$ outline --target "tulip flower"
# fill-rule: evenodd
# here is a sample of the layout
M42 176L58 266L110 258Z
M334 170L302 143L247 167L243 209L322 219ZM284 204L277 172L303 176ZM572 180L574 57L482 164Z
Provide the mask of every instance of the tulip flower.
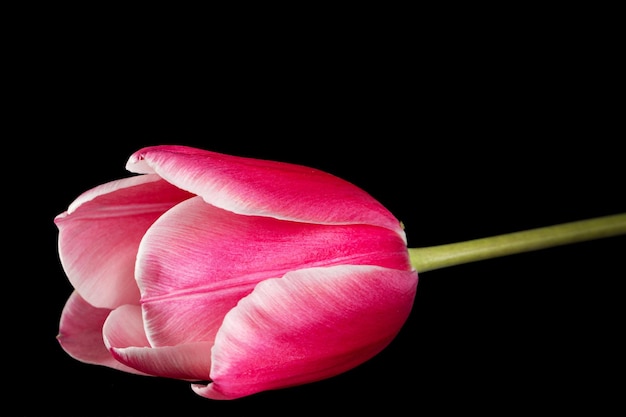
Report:
M183 146L157 146L140 149L129 157L126 167L133 175L95 187L83 193L54 219L59 231L58 249L62 266L74 289L61 313L58 340L62 348L76 360L142 375L187 380L198 395L212 399L234 399L265 391L309 383L338 375L369 360L388 346L407 320L415 299L419 272L516 253L626 233L626 215L622 214L429 248L409 248L401 222L379 202L362 189L331 174L300 165L227 155Z
M130 157L126 168L137 175L98 186L79 196L55 221L59 231L59 257L74 290L62 313L58 340L67 353L78 360L134 373L192 381L195 393L213 399L233 399L263 391L311 382L339 374L373 357L390 343L409 316L419 280L411 264L401 223L380 203L358 187L325 172L291 164L231 156L182 146L157 146L139 150Z

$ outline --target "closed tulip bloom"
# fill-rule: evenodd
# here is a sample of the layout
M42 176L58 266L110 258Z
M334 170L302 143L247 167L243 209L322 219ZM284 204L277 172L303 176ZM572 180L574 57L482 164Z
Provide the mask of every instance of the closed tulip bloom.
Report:
M76 360L138 374L188 380L196 394L213 399L234 399L265 391L308 383L338 375L374 357L392 341L406 321L414 301L418 277L410 261L405 234L399 221L380 203L357 186L328 173L300 165L227 155L184 146L154 146L139 150L129 157L126 167L134 175L95 187L81 195L55 221L59 231L59 256L65 272L74 289L62 312L58 339L63 349Z

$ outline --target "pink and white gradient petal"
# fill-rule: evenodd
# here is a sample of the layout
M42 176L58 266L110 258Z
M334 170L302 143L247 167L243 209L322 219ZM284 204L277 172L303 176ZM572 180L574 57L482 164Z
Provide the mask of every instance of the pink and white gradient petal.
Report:
M137 173L157 174L178 187L203 197L208 203L240 214L266 216L302 222L325 224L368 224L387 228L397 233L406 240L401 224L383 205L357 186L333 175L313 168L282 162L227 155L204 150L180 146L163 145L140 149L131 155L126 166L129 171Z
M112 310L94 307L85 301L75 290L68 299L62 311L57 339L65 352L75 359L89 364L100 365L131 373L139 374L143 373L127 366L114 359L104 343L102 331L105 322Z
M114 358L129 367L148 374L163 377L187 380L208 380L211 361L211 349L212 343L205 342L185 344L173 346L154 348L150 346L143 329L141 308L137 306L127 305L120 307L112 312L107 319L103 328L104 342Z
M74 201L66 212L60 214L54 219L59 230L58 249L61 263L72 285L86 301L96 307L113 309L127 303L138 303L140 295L134 277L135 261L139 243L149 226L160 216L172 207L192 195L173 186L155 175L147 175L112 181L85 192Z
M388 345L401 329L411 311L417 287L417 273L372 266L356 266L344 265L324 268L314 268L292 272L282 278L263 281L227 315L216 337L211 374L212 382L207 385L195 384L191 387L199 395L214 399L234 399L267 390L282 388L320 380L346 371L370 359Z
M199 196L181 203L167 212L146 232L138 253L136 276L142 295L141 301L146 331L152 346L165 346L191 342L212 341L225 314L243 297L250 293L256 284L264 279L280 277L286 273L297 269L342 264L360 264L377 265L396 269L411 270L405 243L396 233L384 228L366 225L324 225L293 222L264 217L239 215L207 204Z

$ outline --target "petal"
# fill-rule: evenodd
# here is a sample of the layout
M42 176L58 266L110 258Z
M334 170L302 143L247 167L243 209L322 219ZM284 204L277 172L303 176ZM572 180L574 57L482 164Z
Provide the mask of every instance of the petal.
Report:
M284 278L263 281L226 316L217 336L213 350L212 381L208 386L194 385L193 389L199 395L215 399L234 399L267 390L281 388L311 382L336 375L354 367L371 358L389 344L400 330L411 310L417 286L417 273L370 266L337 266L326 268L315 268L288 273Z
M227 210L242 214L276 217L280 219L323 224L368 224L389 228L404 237L404 232L398 220L382 205L363 190L344 180L325 172L304 166L280 162L227 155L189 147L165 146L145 147L131 155L126 166L129 171L139 173L156 173L176 186L201 196L209 203Z
M137 306L124 305L111 312L104 325L104 341L114 358L127 366L154 376L192 380L205 380L209 379L211 343L197 343L157 348L150 347L143 329L141 308Z
M85 192L72 203L66 212L62 213L54 219L59 231L59 254L62 265L71 283L84 299L94 306L112 309L125 303L139 303L139 292L134 277L135 260L140 240L147 229L160 215L179 202L190 197L190 194L175 187L155 175L148 175L128 178L107 183Z
M152 346L164 346L197 341L212 341L225 314L261 280L282 276L289 271L316 266L344 264L368 264L403 270L411 270L406 244L396 233L384 228L366 225L324 225L290 222L267 217L243 216L207 204L198 196L181 203L163 215L146 233L139 249L136 274L141 291L146 330Z
M103 327L103 335L104 342L107 348L116 347L126 347L130 346L143 347L150 347L143 326L142 314L140 306L130 305L125 305L117 308L109 315Z
M63 309L60 322L58 340L62 348L73 358L86 363L105 366L132 373L141 373L115 360L105 345L102 333L103 326L111 310L100 308L96 308L87 303L75 290L69 298Z

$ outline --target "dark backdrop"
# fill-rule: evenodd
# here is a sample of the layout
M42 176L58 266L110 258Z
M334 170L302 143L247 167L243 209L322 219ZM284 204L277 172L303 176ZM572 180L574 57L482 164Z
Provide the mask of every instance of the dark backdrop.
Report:
M32 65L17 66L24 83L8 116L15 128L5 139L5 223L9 231L5 299L5 396L19 415L145 416L171 409L176 415L239 415L245 411L289 415L304 412L384 410L387 415L458 409L467 411L556 410L617 404L623 346L620 335L623 331L624 236L588 242L422 273L413 312L396 340L376 358L336 378L228 402L198 398L185 382L135 376L77 362L64 353L55 340L61 309L71 289L58 261L53 218L88 188L129 174L123 170L128 156L143 145L182 144L238 155L300 163L329 171L358 185L380 200L405 224L410 247L453 242L626 211L624 200L623 118L607 99L623 95L623 81L610 53L576 40L551 45L527 39L473 36L445 38L439 35L395 46L367 42L326 53L309 45L308 54L278 47L273 55L259 45L247 45L245 63L182 52L170 45L165 56L156 45L141 50L108 48L106 39L96 39L93 45L47 41L44 36L33 42Z

